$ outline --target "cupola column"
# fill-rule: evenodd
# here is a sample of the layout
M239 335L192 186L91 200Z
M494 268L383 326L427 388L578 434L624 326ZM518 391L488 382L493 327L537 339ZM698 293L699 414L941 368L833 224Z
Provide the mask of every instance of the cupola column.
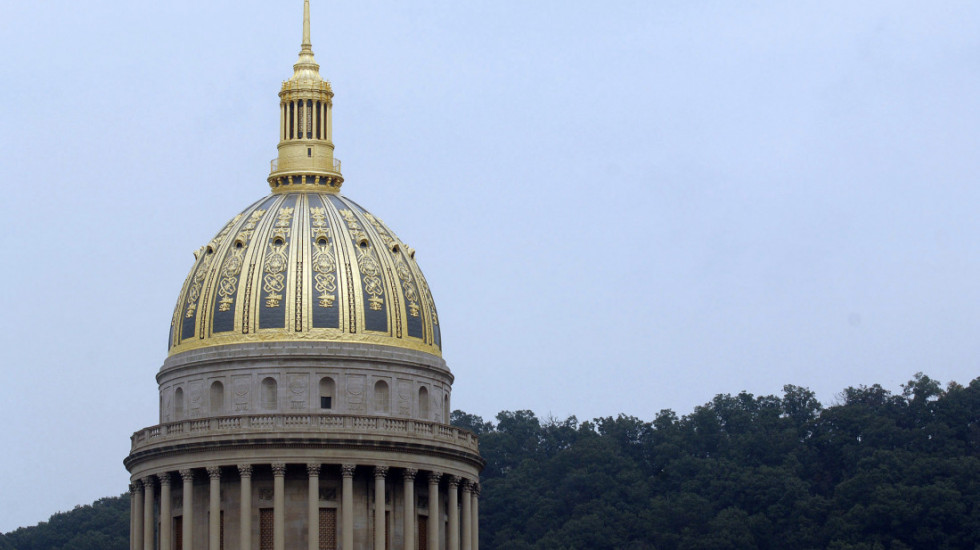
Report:
M353 495L353 479L356 465L352 464L343 464L342 469L342 506L341 510L342 520L342 539L343 541L342 550L354 550L354 545L353 528L354 524Z
M133 537L131 547L135 550L143 550L143 543L144 531L143 524L144 516L143 512L144 506L144 490L142 482L138 480L133 482L133 506L132 527Z
M194 516L193 495L193 487L194 471L191 469L184 469L179 472L181 476L183 484L182 491L182 538L183 550L193 550L193 520Z
M442 473L434 471L428 475L429 487L429 505L428 534L427 538L430 549L435 548L439 548L440 527L442 523L439 507L439 483Z
M209 499L209 550L221 550L220 538L221 518L221 503L220 484L221 472L220 467L213 466L207 468L210 482Z
M319 477L321 466L319 463L310 463L307 465L308 473L308 546L309 550L319 550L320 546L319 541L320 528L319 523Z
M449 524L448 531L449 540L447 542L448 550L459 550L460 537L459 527L458 490L460 479L458 476L450 476L448 482L448 500L447 504L448 510L448 520Z
M385 480L388 470L388 466L376 466L374 470L375 486L375 496L374 549L386 549L386 515L385 510L386 506L385 491Z
M273 550L285 550L285 474L286 468L285 464L279 463L273 463L272 468L274 477L273 516L273 537L274 541Z
M171 488L171 477L169 473L164 473L157 476L159 480L160 488L160 550L170 550L172 546L171 542L172 538L173 524L171 507L172 503Z
M481 487L479 483L473 483L472 500L472 550L479 550L479 498Z
M252 487L251 481L252 471L252 466L249 464L243 464L238 466L240 478L240 487L241 491L240 498L240 529L239 550L251 550L251 527L252 509L251 505Z
M472 511L471 506L472 486L471 482L467 480L463 480L462 485L461 522L461 550L472 550Z
M417 521L416 518L414 488L415 478L418 472L416 469L407 469L403 471L404 489L404 525L403 529L404 537L404 550L416 550L415 543L415 530Z
M144 493L143 520L143 546L144 550L155 550L154 522L154 515L155 487L153 478L150 475L143 479Z

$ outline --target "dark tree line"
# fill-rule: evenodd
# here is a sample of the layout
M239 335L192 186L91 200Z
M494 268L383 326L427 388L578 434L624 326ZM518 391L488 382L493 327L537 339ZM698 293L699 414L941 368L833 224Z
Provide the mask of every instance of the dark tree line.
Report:
M964 387L953 382L946 387L920 373L897 396L877 385L844 389L837 404L824 408L808 389L785 385L782 396L720 395L682 418L666 409L649 422L623 415L580 422L575 418L541 421L530 411L500 412L495 423L455 410L452 423L479 433L486 466L482 476L480 536L482 549L521 550L686 550L759 549L906 550L980 549L980 377ZM125 494L53 516L49 522L0 535L0 550L124 550L128 548L129 500Z
M943 390L938 382L920 373L896 396L878 385L845 389L837 404L824 409L808 389L786 385L782 396L720 395L683 418L666 409L650 422L622 415L578 423L575 417L542 422L530 411L500 412L495 424L457 410L452 422L481 434L481 452L488 464L482 476L481 513L481 548L514 550L655 549L660 550L831 549L835 550L980 549L980 377L966 387L953 383Z
M33 527L21 528L0 536L0 550L129 550L130 501L128 493L117 497L109 497L98 500L91 505L77 506L74 510L53 515L48 522L43 522Z

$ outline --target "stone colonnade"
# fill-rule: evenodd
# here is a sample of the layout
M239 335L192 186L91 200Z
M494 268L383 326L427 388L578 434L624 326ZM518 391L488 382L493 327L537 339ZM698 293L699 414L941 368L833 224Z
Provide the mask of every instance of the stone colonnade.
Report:
M209 466L204 469L209 479L208 514L194 509L194 500L185 496L193 494L193 482L198 469L181 469L178 473L183 484L181 532L177 534L165 519L171 517L171 482L175 479L170 472L144 477L131 483L131 550L174 550L175 537L181 537L180 550L223 550L221 491L222 469L217 466ZM424 477L429 486L427 510L416 510L415 481L420 471L406 468L401 471L404 518L403 549L408 550L478 550L478 529L480 484L475 481L430 470ZM387 530L385 485L395 470L383 465L373 466L374 504L373 545L369 546L362 540L362 547L382 550L391 547ZM353 480L357 465L344 463L341 467L342 483L340 513L341 520L338 550L354 550L355 513ZM254 541L252 526L252 464L237 465L240 483L240 510L230 511L240 513L239 550L260 550L261 541ZM286 464L273 463L273 550L286 550L285 493ZM320 550L320 532L319 478L322 464L312 463L306 465L308 478L307 519L309 550ZM444 547L440 545L440 527L445 528L439 506L439 486L442 480L446 480L448 528ZM207 548L193 548L194 519L207 518ZM416 533L417 519L421 511L428 512L427 527L427 534ZM157 503L161 520L159 537L155 536Z

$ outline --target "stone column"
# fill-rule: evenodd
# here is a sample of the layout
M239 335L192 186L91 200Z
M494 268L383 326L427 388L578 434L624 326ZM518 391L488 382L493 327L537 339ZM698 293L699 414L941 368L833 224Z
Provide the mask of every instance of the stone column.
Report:
M472 483L467 480L463 480L462 485L461 522L461 550L472 550L472 512L471 507Z
M273 520L274 550L285 550L285 497L284 493L285 489L284 479L286 468L285 464L281 463L274 463L272 466L274 477L274 505Z
M239 550L251 550L251 530L252 508L251 504L252 488L251 484L252 468L251 464L240 464L238 468L241 480L240 482L241 490L240 501L241 505L240 510L240 525Z
M182 478L183 483L182 492L182 532L183 550L193 550L193 520L194 516L193 503L193 485L194 473L192 469L184 469L179 472Z
M220 528L221 524L220 517L221 510L220 493L220 478L221 476L220 467L215 466L211 466L206 468L210 480L209 503L209 550L221 550L220 545Z
M172 536L173 524L171 507L172 503L171 488L171 477L169 473L165 473L157 476L160 484L160 550L171 550L172 546Z
M404 486L404 550L415 550L415 537L416 519L414 489L414 484L415 478L418 472L416 469L406 469L403 474Z
M155 487L152 475L143 479L144 493L143 522L143 546L144 550L155 550L154 523L154 515Z
M354 550L354 546L353 527L354 523L353 518L354 513L353 506L353 478L356 466L353 464L344 464L342 467L342 506L341 510L342 518L342 550Z
M472 550L479 550L479 498L481 487L478 482L474 482L472 494Z
M375 550L383 550L386 548L385 511L385 480L388 470L388 466L376 466L374 470L375 486L375 526L374 546Z
M131 547L135 550L143 550L143 537L144 533L143 522L144 516L143 512L144 504L144 490L142 481L138 480L133 482L132 504L133 514L131 521L133 537L132 535Z
M448 525L449 538L447 545L449 550L459 550L459 521L458 498L458 488L461 478L457 476L450 476L448 480L448 500L447 504L448 510L448 517L449 527Z
M319 475L321 467L320 463L310 463L307 465L309 478L308 487L308 540L309 550L319 550Z
M439 481L443 473L433 471L428 475L429 487L429 499L428 538L428 544L430 549L438 549L441 521L441 515L439 509Z

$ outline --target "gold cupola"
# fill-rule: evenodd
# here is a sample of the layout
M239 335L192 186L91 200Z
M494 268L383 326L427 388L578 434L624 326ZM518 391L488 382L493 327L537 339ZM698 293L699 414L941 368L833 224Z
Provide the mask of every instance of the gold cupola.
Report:
M278 158L272 161L268 181L274 193L279 193L305 189L320 191L337 192L343 183L340 161L334 158L334 145L332 139L332 102L333 94L330 83L321 76L312 48L310 34L310 9L309 0L304 1L303 41L293 76L283 83L280 93L280 140L278 146Z

